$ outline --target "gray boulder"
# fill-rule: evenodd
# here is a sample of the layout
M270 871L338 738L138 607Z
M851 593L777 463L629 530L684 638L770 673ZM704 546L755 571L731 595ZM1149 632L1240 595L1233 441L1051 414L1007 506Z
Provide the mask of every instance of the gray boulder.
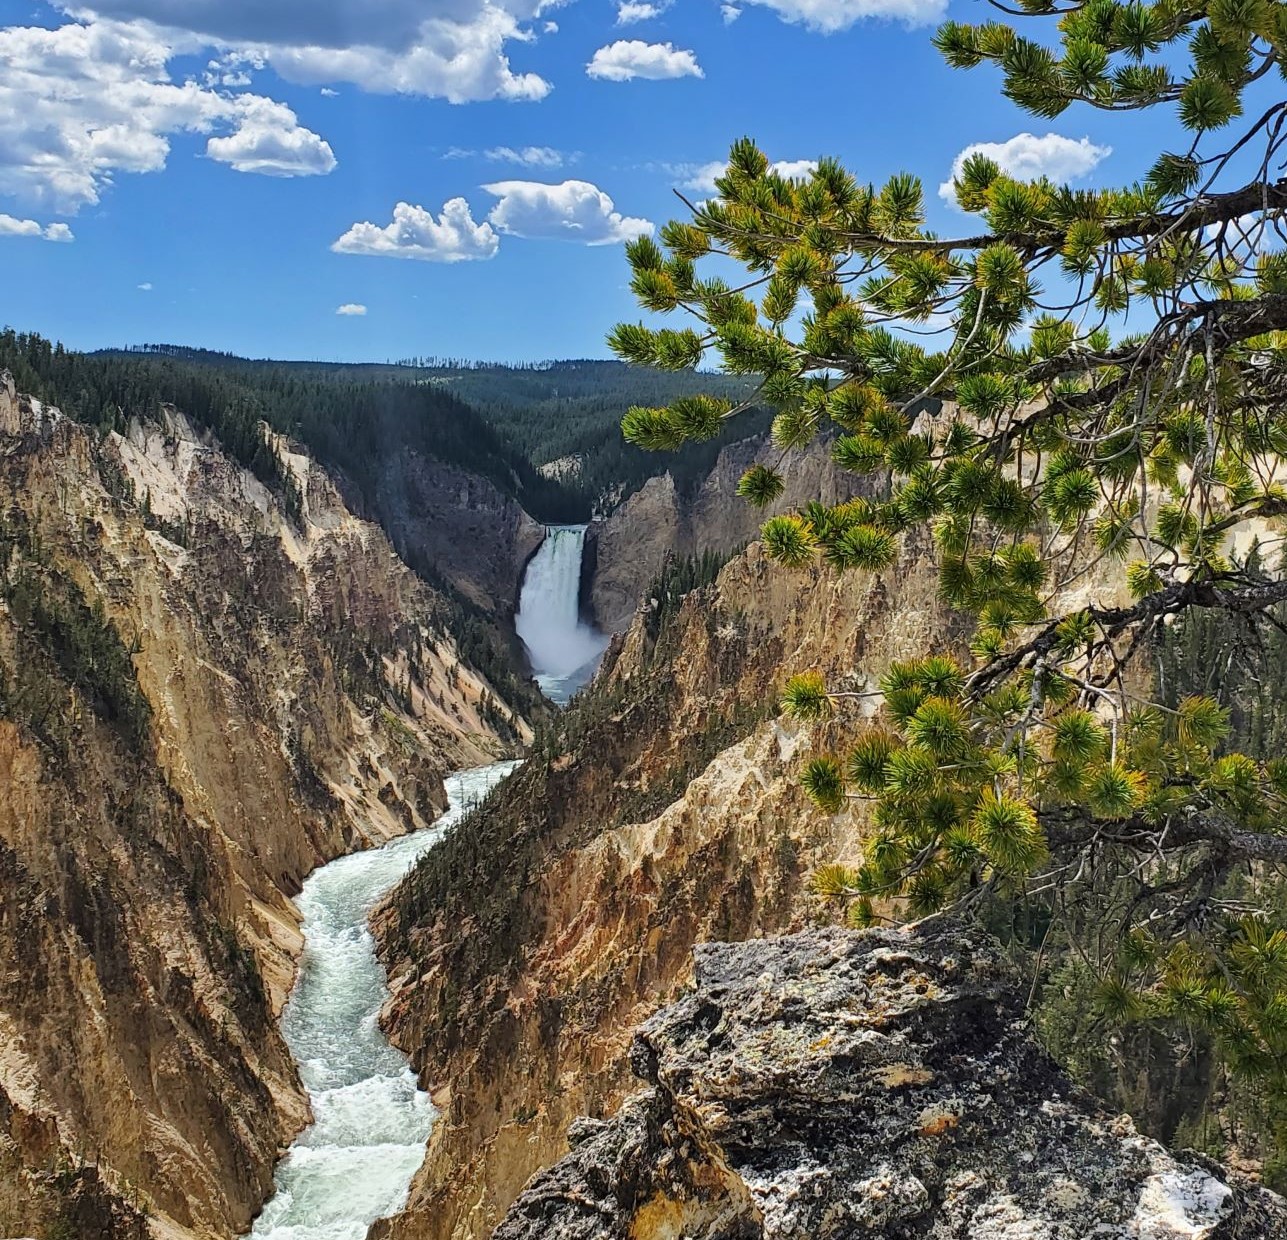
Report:
M903 930L816 930L781 939L698 946L694 991L641 1026L632 1053L634 1070L648 1085L607 1121L579 1120L569 1134L572 1152L529 1183L494 1234L495 1240L1014 1240L1256 1240L1287 1239L1287 1202L1194 1155L1175 1155L1136 1132L1129 1119L1108 1116L1076 1089L1031 1038L1022 1022L1022 985L986 935L941 918Z

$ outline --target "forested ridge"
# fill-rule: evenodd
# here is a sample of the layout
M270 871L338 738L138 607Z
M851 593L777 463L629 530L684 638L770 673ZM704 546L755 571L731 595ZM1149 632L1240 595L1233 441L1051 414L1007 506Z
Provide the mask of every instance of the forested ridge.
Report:
M377 486L382 460L394 451L414 451L489 479L540 519L571 520L581 512L580 498L556 481L544 478L467 404L436 386L389 382L357 370L333 370L244 361L198 351L78 353L33 334L0 333L0 366L13 372L19 388L57 406L79 421L122 430L129 417L154 418L163 404L171 404L215 434L228 451L267 482L282 485L284 474L259 430L260 422L302 443L323 464L343 476L358 496L369 500Z
M629 408L663 406L693 392L714 390L734 401L747 397L752 386L737 376L677 373L591 358L520 364L487 363L427 357L387 363L251 360L213 351L161 344L146 344L127 350L99 352L94 358L130 361L149 359L225 372L255 383L268 381L272 391L298 383L332 392L354 386L422 391L426 406L441 410L453 399L488 424L484 440L494 440L520 480L515 495L534 516L547 521L584 520L615 505L658 473L670 472L682 490L706 476L721 448L730 442L768 431L769 414L754 412L710 441L691 445L677 454L659 455L626 442L619 424ZM531 469L555 462L568 464L550 481ZM324 457L323 451L301 430L298 434ZM341 456L344 442L342 428L336 437Z

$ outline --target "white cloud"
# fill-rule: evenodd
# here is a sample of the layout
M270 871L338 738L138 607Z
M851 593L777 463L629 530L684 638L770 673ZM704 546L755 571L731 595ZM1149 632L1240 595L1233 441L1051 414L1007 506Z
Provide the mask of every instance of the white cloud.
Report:
M504 146L487 149L483 154L489 161L515 163L529 167L558 168L573 158L551 147L529 146L518 149Z
M670 5L666 0L654 4L648 0L619 0L617 18L617 25L625 25L653 19L661 15Z
M711 194L716 192L716 178L723 175L727 167L727 161L713 161L705 164L691 164L669 165L665 168L671 175L680 177L680 188ZM808 177L818 165L816 160L795 160L791 161L778 161L770 164L770 171L789 179L800 179Z
M654 231L653 223L645 219L625 217L615 210L613 200L595 185L579 180L567 180L558 185L526 181L504 181L483 186L487 191L500 198L487 217L499 232L529 239L549 239L577 241L590 245L606 245L625 241Z
M207 154L214 160L230 164L236 171L283 177L329 174L338 164L329 144L318 135L293 123L293 113L283 105L264 100L245 116L236 132L230 136L211 138L207 144Z
M357 303L346 303L341 305L336 309L335 314L341 316L350 316L357 317L366 316L367 312L367 306Z
M1053 133L1038 137L1030 133L1022 133L1000 143L983 142L971 144L959 153L953 163L951 177L939 186L940 196L951 205L956 203L953 181L962 173L966 160L976 154L983 154L996 162L1004 173L1018 180L1032 180L1045 176L1057 183L1065 183L1085 176L1113 152L1111 147L1094 145L1089 138L1073 139Z
M123 21L145 21L162 28L186 33L200 46L252 50L282 76L299 84L323 86L347 81L371 92L419 94L459 102L482 99L539 99L549 92L550 84L536 74L511 71L505 45L530 38L530 26L552 0L440 0L429 6L422 0L204 0L56 0L67 11Z
M596 51L585 69L591 78L619 82L639 78L658 80L691 76L701 78L704 74L691 50L675 49L671 43L651 44L638 40L620 40Z
M171 80L167 63L187 46L137 25L95 22L48 29L28 27L0 28L0 183L8 193L70 213L95 202L117 174L153 172L165 167L173 134L228 135L209 138L208 153L245 170L292 174L328 171L335 162L322 138L302 126L292 109L263 96L205 87L191 80L178 84Z
M721 14L725 25L731 25L741 16L742 10L734 4L728 3L723 3L720 7Z
M776 161L770 165L770 171L789 180L807 179L817 167L817 161L805 159L792 161Z
M54 223L42 226L38 221L30 219L20 219L7 214L0 214L0 237L25 237L41 239L52 242L67 243L74 241L74 236L66 223Z
M559 26L557 22L551 20L544 23L543 29L545 34L556 34L559 30Z
M911 27L935 24L945 15L948 0L738 0L742 3L758 4L774 11L786 22L804 25L811 30L825 34L832 34L846 30L863 19L881 19L898 20ZM735 20L725 10L725 21Z
M580 152L563 152L548 146L529 146L518 148L503 145L481 150L452 146L442 155L442 159L460 159L481 158L491 162L517 164L528 167L554 169L576 162L580 157Z
M455 198L446 202L438 218L422 207L400 201L395 207L391 224L382 228L370 222L356 223L331 246L332 250L339 253L390 257L449 263L493 258L499 248L499 238L490 223L475 223L465 198Z
M153 287L152 282L144 282L137 285L137 288L141 291L152 291Z
M330 98L334 98L339 96L341 92L328 87L322 87L320 93L323 97Z

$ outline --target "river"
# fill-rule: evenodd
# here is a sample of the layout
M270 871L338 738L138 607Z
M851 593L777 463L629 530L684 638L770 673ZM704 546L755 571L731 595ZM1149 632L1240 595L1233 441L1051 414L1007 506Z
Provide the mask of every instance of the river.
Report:
M428 1095L420 1090L404 1056L386 1041L377 1021L386 994L386 980L367 924L370 910L444 833L518 763L504 762L452 775L445 781L450 809L430 827L379 848L342 857L312 873L296 903L303 916L304 949L299 976L283 1016L283 1031L310 1097L315 1122L301 1134L277 1168L274 1194L250 1234L258 1240L364 1240L370 1222L398 1211L405 1202L411 1178L422 1163L435 1112Z

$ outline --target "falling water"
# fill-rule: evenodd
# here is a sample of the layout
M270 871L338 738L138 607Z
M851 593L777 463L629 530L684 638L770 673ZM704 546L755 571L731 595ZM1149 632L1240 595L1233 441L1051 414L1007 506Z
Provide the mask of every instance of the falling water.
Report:
M259 1240L364 1240L370 1223L403 1207L411 1178L422 1162L435 1111L401 1053L386 1043L377 1018L387 991L366 920L373 906L469 807L518 764L506 762L463 772L446 779L449 809L433 826L376 849L343 857L316 871L306 882L297 903L302 914L305 945L299 977L283 1017L283 1032L309 1094L315 1122L298 1138L276 1171L276 1192L250 1234Z
M579 596L582 560L586 526L548 526L546 538L530 562L522 586L516 629L526 648L535 677L543 692L552 700L563 705L590 680L610 639L579 619Z

